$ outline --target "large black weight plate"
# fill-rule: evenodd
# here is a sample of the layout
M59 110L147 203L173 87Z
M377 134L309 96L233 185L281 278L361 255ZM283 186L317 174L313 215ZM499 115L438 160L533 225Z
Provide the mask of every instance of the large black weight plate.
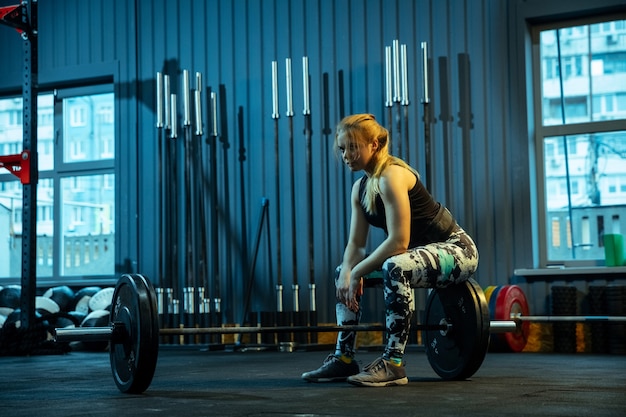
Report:
M121 392L138 394L143 392L149 387L155 371L158 355L159 331L156 294L150 281L138 274L124 274L117 282L113 296L110 319L112 324L123 323L125 333L120 336L114 334L111 339L110 356L111 368L116 385Z
M427 299L425 315L425 324L434 325L446 322L452 326L447 332L436 330L423 332L424 341L427 355L430 365L439 376L447 380L462 380L471 377L480 367L488 350L489 340L489 327L490 323L488 307L483 291L474 279L462 283L431 291Z

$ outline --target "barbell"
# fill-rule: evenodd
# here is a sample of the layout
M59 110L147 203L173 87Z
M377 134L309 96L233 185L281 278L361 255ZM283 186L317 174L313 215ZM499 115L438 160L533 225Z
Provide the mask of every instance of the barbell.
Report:
M54 332L54 339L58 342L85 341L110 341L110 362L114 380L120 392L137 394L143 392L150 386L156 367L160 335L269 333L290 332L384 331L385 327L381 325L264 327L228 327L159 329L156 293L150 281L141 274L123 274L117 282L113 295L109 326L85 328L57 328ZM511 314L511 320L490 320L489 308L483 291L475 280L471 279L462 283L430 291L426 303L423 324L412 325L412 329L421 331L428 360L434 371L444 380L462 380L471 377L480 367L488 350L490 333L514 333L524 337L522 323L532 321L626 321L626 317L577 317L523 316L517 312Z

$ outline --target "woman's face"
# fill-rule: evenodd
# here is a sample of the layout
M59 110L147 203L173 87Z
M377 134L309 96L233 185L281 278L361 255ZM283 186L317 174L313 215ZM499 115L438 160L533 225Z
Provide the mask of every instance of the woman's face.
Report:
M374 154L375 146L374 144L368 144L361 141L352 140L344 134L340 134L337 138L337 147L341 153L342 159L347 166L353 171L367 170L365 169L369 164Z

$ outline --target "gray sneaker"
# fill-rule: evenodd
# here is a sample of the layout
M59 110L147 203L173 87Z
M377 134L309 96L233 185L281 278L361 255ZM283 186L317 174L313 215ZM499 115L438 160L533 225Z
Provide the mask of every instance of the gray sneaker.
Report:
M396 366L392 364L387 360L381 357L365 367L361 373L347 378L348 382L354 385L363 386L379 387L399 385L406 385L408 382L404 366Z
M346 363L333 354L330 354L324 361L321 367L316 370L303 373L302 378L307 381L312 382L324 382L345 381L347 377L354 375L359 373L359 366L354 360L349 364Z

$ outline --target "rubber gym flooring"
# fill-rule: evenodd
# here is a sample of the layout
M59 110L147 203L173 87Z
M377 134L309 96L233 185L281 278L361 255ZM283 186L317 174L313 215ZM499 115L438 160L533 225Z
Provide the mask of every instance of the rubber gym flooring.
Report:
M80 351L62 355L0 357L0 417L75 416L264 416L290 417L295 416L377 416L619 416L626 416L626 356L618 355L518 353L488 353L480 369L469 381L443 381L434 373L422 349L417 345L407 351L407 372L410 382L406 386L382 388L355 387L346 383L312 384L299 379L301 372L317 368L326 355L327 351L210 351L187 347L166 347L160 350L155 376L149 389L142 395L122 394L112 379L108 354ZM381 352L363 351L358 354L359 363L366 365Z

